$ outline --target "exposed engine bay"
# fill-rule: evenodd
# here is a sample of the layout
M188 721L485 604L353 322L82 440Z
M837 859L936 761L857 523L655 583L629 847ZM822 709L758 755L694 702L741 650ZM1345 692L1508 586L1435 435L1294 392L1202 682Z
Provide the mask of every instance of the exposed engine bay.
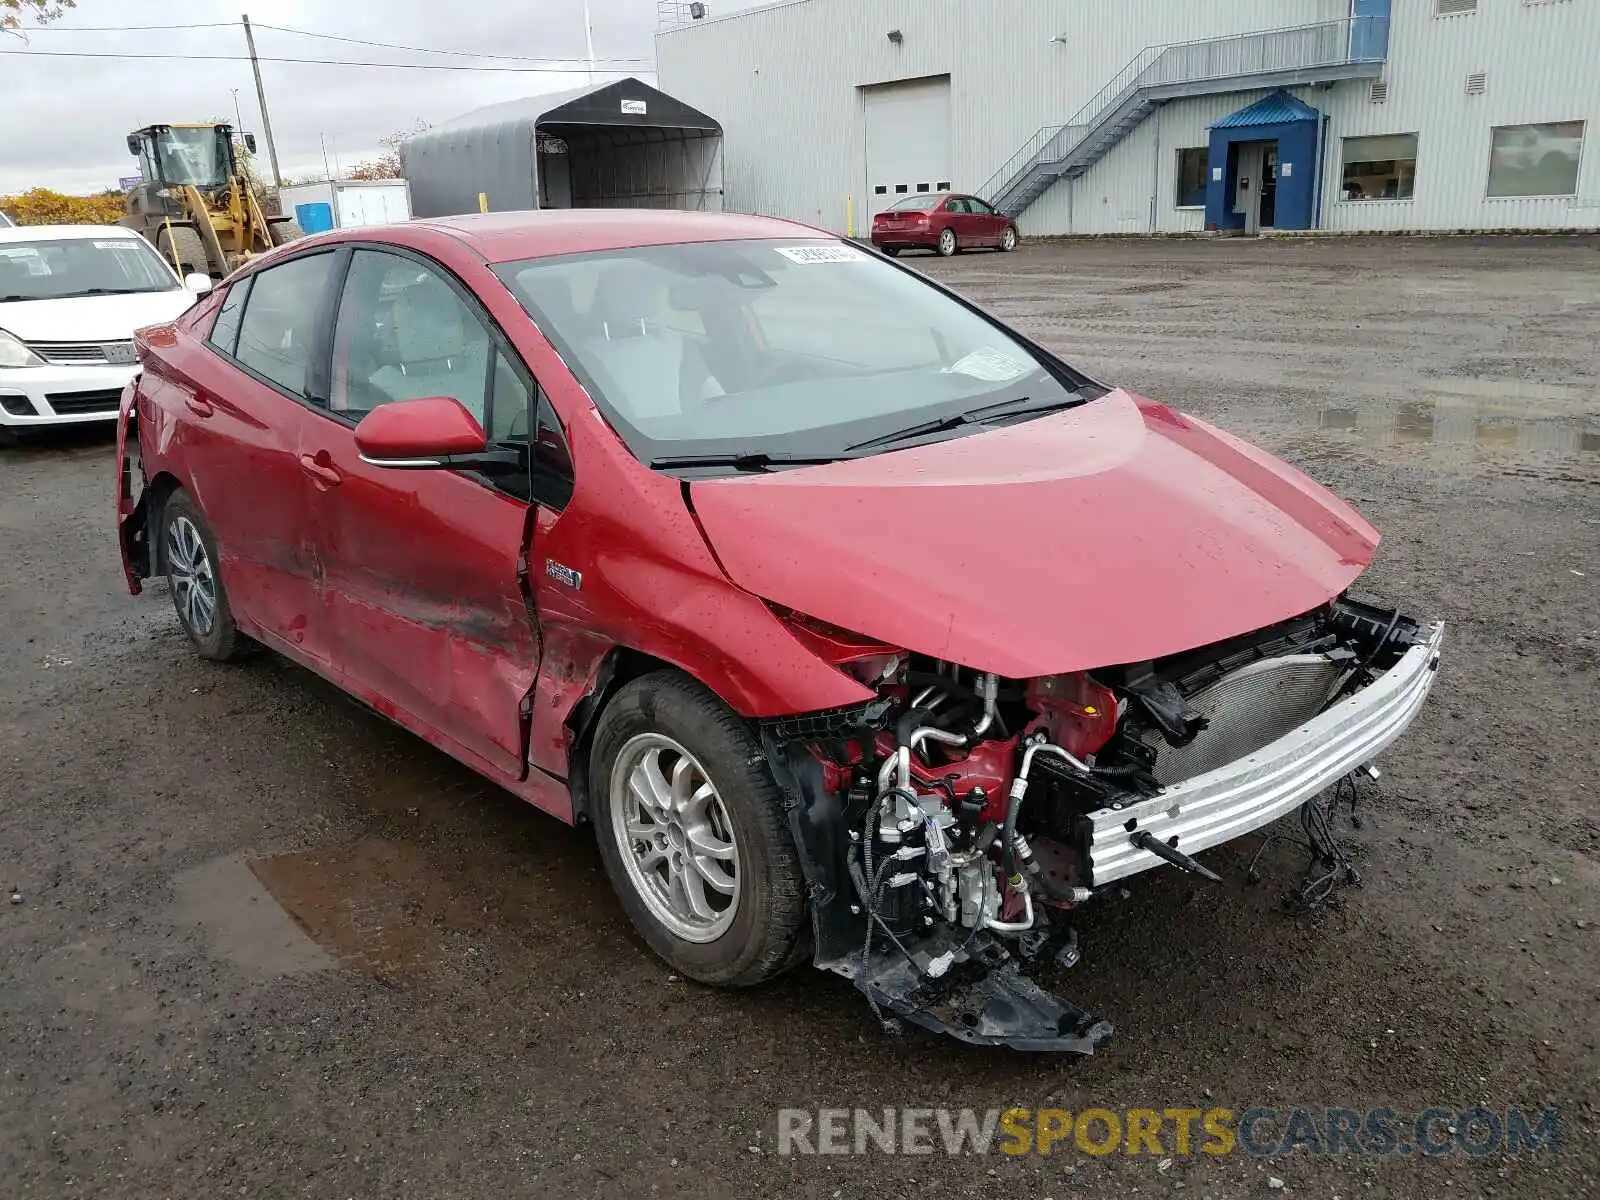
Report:
M842 665L878 691L878 699L856 709L766 721L762 728L771 759L795 802L791 820L810 876L817 964L850 977L876 1010L973 1042L1088 1053L1110 1036L1113 1027L1043 989L1032 977L1037 967L1070 968L1079 955L1070 915L1113 881L1164 864L1216 881L1220 878L1193 855L1306 806L1403 732L1430 685L1442 632L1385 608L1341 598L1310 613L1228 641L1154 661L1025 680L1007 679L884 647L865 647Z

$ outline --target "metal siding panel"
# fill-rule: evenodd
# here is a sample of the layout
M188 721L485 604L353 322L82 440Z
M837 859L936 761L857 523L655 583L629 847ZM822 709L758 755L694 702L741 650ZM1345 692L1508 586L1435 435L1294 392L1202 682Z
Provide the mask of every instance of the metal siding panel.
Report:
M863 85L945 73L950 74L952 182L957 189L976 188L1038 128L1066 119L1145 46L1345 18L1350 0L987 0L799 0L791 4L718 18L657 35L659 86L724 123L727 208L790 216L843 231L847 195L854 195L858 231L867 203ZM1323 223L1337 229L1600 226L1600 72L1592 71L1593 48L1600 44L1600 5L1590 0L1492 0L1468 17L1434 18L1425 0L1405 0L1393 7L1386 105L1372 105L1365 82L1290 90L1330 118L1322 186ZM1030 234L1142 232L1154 227L1165 232L1197 229L1204 219L1172 203L1177 147L1205 145L1205 125L1264 95L1254 92L1173 102L1158 110L1079 180L1058 183L1024 213L1020 225ZM1491 125L1576 119L1590 122L1576 199L1487 199L1485 195ZM1412 202L1339 202L1337 138L1399 132L1419 133L1418 195ZM1468 98L1462 84L1468 71L1488 72L1488 94ZM897 27L904 38L897 47L886 36Z

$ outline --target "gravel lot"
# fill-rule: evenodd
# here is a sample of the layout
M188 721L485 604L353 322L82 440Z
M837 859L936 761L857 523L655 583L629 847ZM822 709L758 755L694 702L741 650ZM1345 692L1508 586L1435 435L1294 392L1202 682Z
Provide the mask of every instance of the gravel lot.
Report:
M1268 853L1261 886L1242 877L1255 838L1209 855L1222 886L1163 871L1081 922L1085 953L1070 993L1119 1027L1111 1047L1089 1061L1030 1057L881 1034L848 983L806 969L759 993L721 994L676 980L633 936L601 873L591 838L526 808L301 670L269 655L220 669L193 657L162 594L129 599L118 574L110 517L111 446L103 436L54 437L0 452L0 881L21 903L0 903L0 1177L6 1197L83 1196L954 1196L1578 1196L1600 1191L1600 843L1597 649L1600 637L1600 242L1548 239L1073 243L917 262L1090 370L1252 437L1354 500L1386 535L1366 590L1451 624L1446 663L1428 708L1386 768L1360 840L1365 883L1319 919L1286 914L1278 899L1301 865L1289 849ZM988 1106L1465 1108L1560 1107L1566 1144L1557 1155L1368 1159L1122 1156L778 1158L779 1107Z

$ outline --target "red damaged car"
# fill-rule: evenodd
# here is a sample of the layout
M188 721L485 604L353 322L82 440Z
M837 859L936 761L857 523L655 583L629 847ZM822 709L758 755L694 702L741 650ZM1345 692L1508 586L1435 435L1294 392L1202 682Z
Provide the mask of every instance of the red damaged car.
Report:
M1347 596L1379 540L1365 520L1319 485L1228 433L1087 376L915 271L807 227L758 217L629 211L472 215L298 240L252 263L180 318L139 335L141 375L122 400L117 513L129 584L162 575L198 653L222 661L255 642L290 657L557 818L590 823L621 902L649 945L685 976L716 985L753 985L805 960L850 978L877 1008L969 1041L1036 1049L1091 1051L1111 1026L1038 986L1031 973L1076 960L1070 915L1103 888L1155 867L1211 874L1197 855L1299 810L1316 847L1327 788L1366 765L1412 721L1435 675L1442 629Z

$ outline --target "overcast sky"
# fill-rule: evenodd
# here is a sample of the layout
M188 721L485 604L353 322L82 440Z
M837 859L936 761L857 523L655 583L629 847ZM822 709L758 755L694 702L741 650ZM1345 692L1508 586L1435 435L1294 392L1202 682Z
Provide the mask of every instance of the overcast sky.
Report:
M185 0L79 0L76 8L46 30L28 30L28 42L0 34L0 49L30 52L1 55L0 195L42 185L73 193L103 190L137 169L125 146L125 134L149 122L233 119L236 87L246 129L261 133L249 62L44 58L41 51L81 51L245 55L239 10L249 11L260 55L490 65L482 60L413 54L307 38L260 28L265 24L422 47L583 61L582 0L525 0L519 3L451 0ZM441 122L485 104L583 85L585 74L395 70L265 62L262 69L282 171L287 176L322 175L324 134L343 168L382 152L379 139L420 120ZM639 64L613 65L603 79L632 73L654 83L650 62L657 0L590 0L596 58L643 59ZM103 33L85 27L234 22L231 27L170 31ZM719 0L718 13L746 6L753 0Z

